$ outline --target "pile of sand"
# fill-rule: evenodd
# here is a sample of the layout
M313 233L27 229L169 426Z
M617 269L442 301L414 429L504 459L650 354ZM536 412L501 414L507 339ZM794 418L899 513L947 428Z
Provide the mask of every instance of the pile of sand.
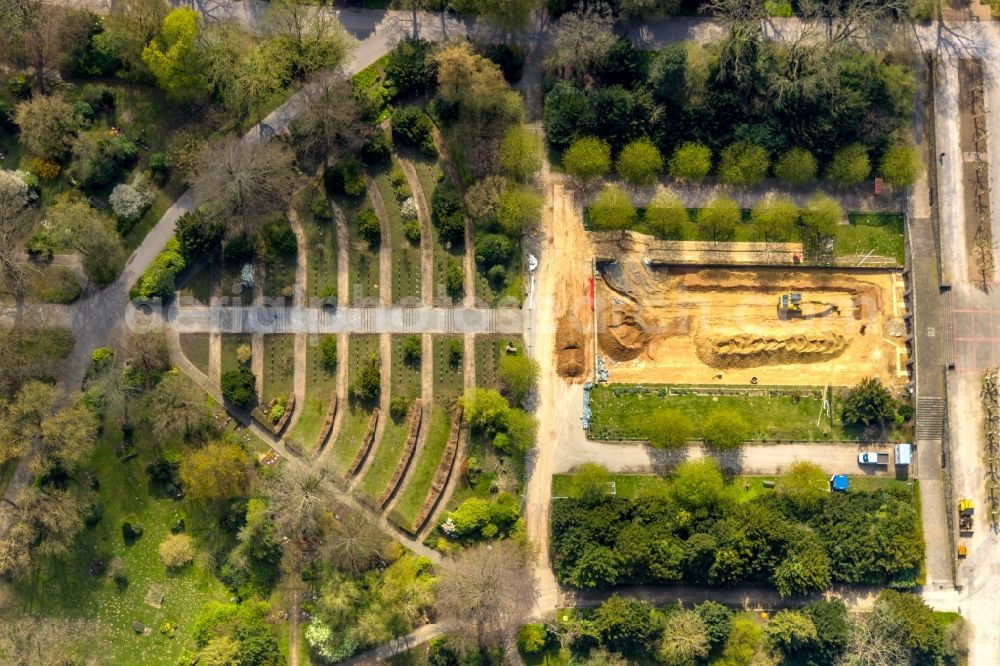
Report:
M645 352L653 336L647 329L646 325L639 318L636 307L630 303L624 303L602 309L598 338L600 348L613 361L621 362L633 360Z
M836 332L818 332L787 335L771 335L750 333L722 334L710 334L696 337L696 350L700 360L711 367L720 368L734 368L795 363L803 363L829 360L845 351L849 343L843 334Z
M573 314L566 314L558 322L556 334L557 371L560 376L572 378L583 376L585 370L585 338L580 321Z

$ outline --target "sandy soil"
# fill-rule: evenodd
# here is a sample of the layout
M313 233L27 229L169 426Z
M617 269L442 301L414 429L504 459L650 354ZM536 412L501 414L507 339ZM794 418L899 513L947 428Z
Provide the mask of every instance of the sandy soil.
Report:
M902 278L895 272L851 272L822 269L671 269L648 268L641 264L622 262L602 268L598 292L600 350L614 382L701 383L721 380L729 384L749 383L754 376L763 385L852 385L866 376L877 375L888 385L903 386L907 382ZM804 302L801 318L779 318L777 303L780 293L802 292Z

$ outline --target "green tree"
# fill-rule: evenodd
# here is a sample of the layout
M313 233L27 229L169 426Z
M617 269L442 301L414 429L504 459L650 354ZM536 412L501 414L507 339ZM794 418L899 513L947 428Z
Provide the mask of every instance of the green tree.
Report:
M555 146L563 148L571 144L574 139L591 135L596 127L596 115L586 93L569 82L559 80L545 97L544 102L543 122L548 140ZM607 160L610 166L610 150Z
M837 150L827 168L826 173L826 178L835 183L847 186L860 184L867 179L871 171L871 166L867 148L859 143L854 143Z
M336 336L330 335L325 335L320 338L318 348L321 366L328 372L333 372L336 368L338 358L337 351L337 340Z
M636 186L645 187L652 185L663 168L663 159L659 150L649 139L643 138L634 141L626 145L620 152L616 165L618 175L624 180Z
M477 388L468 390L463 397L464 417L474 431L492 434L505 430L507 418L510 411L508 403L499 392L489 389Z
M729 608L722 604L712 601L705 601L695 606L695 610L703 622L711 649L716 649L725 643L731 628L733 613Z
M419 366L422 354L422 344L420 336L415 335L405 337L402 344L402 355L404 363L414 366Z
M764 650L764 631L750 616L738 616L733 619L729 635L715 666L750 666L754 661Z
M519 239L526 229L531 229L540 222L543 199L532 189L522 186L512 186L505 189L500 199L496 213L497 221L506 235L513 239Z
M608 485L611 480L610 472L602 464L591 462L579 464L569 475L569 493L571 497L592 501L604 497L607 493Z
M80 120L77 116L73 106L60 96L43 96L39 95L18 104L15 111L14 120L19 130L19 141L30 151L46 159L58 162L63 160L69 155L80 128Z
M199 34L201 30L201 19L197 11L189 8L178 8L171 11L164 19L160 35L143 49L142 59L156 80L158 85L172 97L182 101L198 101L207 95L207 83L204 73L206 69L198 43Z
M710 201L702 208L697 211L695 218L699 233L702 238L716 242L733 240L737 224L740 220L740 210L738 204L733 200L726 197L716 197Z
M592 203L589 210L590 222L594 229L606 231L631 228L636 221L637 212L631 201L630 197L618 186L608 184Z
M774 166L774 173L777 178L792 185L799 186L810 184L816 181L818 170L817 160L809 151L803 148L794 147L781 154Z
M231 443L212 442L186 455L181 462L179 470L180 479L188 496L200 501L214 502L228 499L238 496L246 490L248 481L247 470L248 460L245 452L239 445Z
M609 145L602 139L590 136L573 139L563 155L563 165L567 172L578 180L582 185L586 186L605 176L611 165L611 150Z
M679 666L694 666L700 663L708 656L710 649L707 630L703 621L697 612L688 610L679 610L668 615L664 623L662 635L659 641L656 654L661 663Z
M684 462L678 466L674 473L670 488L670 492L680 505L692 511L716 506L727 503L730 495L717 462L712 458L702 458Z
M652 446L659 448L679 448L685 446L692 435L694 427L692 420L683 412L668 409L658 411L649 418L645 426L646 436Z
M886 182L894 186L906 186L914 184L921 173L922 165L918 153L912 145L905 143L899 143L891 146L884 154L880 162L879 171Z
M501 357L498 367L498 376L513 404L522 405L530 390L535 387L539 374L539 367L536 361L521 352L520 354L506 354Z
M545 625L540 623L529 623L520 628L517 635L517 641L518 647L523 654L535 654L543 650L547 644L548 638L547 631Z
M750 435L750 427L742 416L734 412L726 410L719 410L709 415L702 425L702 431L706 445L716 448L729 449L740 447Z
M769 160L767 150L761 146L745 141L738 141L724 148L720 156L719 171L719 176L722 181L731 185L744 186L751 186L760 183L766 176L769 164Z
M783 610L776 613L767 623L766 632L769 642L787 658L793 658L803 651L812 647L818 639L817 629L808 614L800 610Z
M699 181L705 177L711 169L712 161L712 153L710 148L702 144L691 142L687 142L678 146L674 151L668 163L668 170L671 176L679 180Z
M175 229L175 234L180 244L181 251L185 258L192 261L208 257L220 248L225 227L223 223L199 209L195 211L185 213L178 219Z
M818 193L811 197L800 217L802 239L813 252L818 251L827 240L835 238L837 230L844 216L843 210L834 198Z
M809 461L801 460L796 460L786 474L779 479L777 485L777 492L787 497L798 510L808 513L816 511L829 494L829 485L828 474L818 465Z
M241 366L236 370L227 372L222 374L220 384L223 397L236 407L245 408L251 405L256 397L256 377L249 367Z
M862 380L843 395L841 410L842 420L848 424L862 426L881 425L887 423L893 419L896 409L896 401L888 389L875 377L870 377Z
M766 242L787 242L795 236L797 223L800 214L798 208L791 199L784 197L777 197L758 204L751 212L751 219L759 236Z
M502 170L507 177L523 182L531 181L541 168L541 143L539 135L522 125L518 125L508 129L501 140L500 147L500 162Z
M642 654L648 647L649 641L656 633L655 618L652 607L647 603L614 595L608 599L595 611L593 616L595 624L600 633L604 643L610 649L628 655Z
M670 240L683 240L684 236L685 226L690 220L690 216L683 202L680 198L666 190L658 190L647 206L645 214L645 222L658 237Z
M534 445L538 425L537 420L534 416L521 409L512 409L507 413L506 424L506 434L510 441L510 445L518 452L524 453Z
M804 650L802 655L810 666L822 666L826 664L839 663L848 647L852 627L846 606L842 600L834 598L829 600L824 599L809 604L805 609L817 630L817 640L810 646Z
M380 363L377 355L373 354L362 367L357 379L351 387L351 393L354 398L362 402L371 402L377 399L380 393L381 387L381 380Z
M941 624L936 621L932 609L917 595L884 589L876 600L871 612L880 630L900 638L903 645L910 653L912 663L938 663L944 648L944 634Z
M215 424L213 416L208 407L204 392L186 376L176 370L165 374L158 382L152 394L151 404L153 408L149 413L150 422L156 432L188 438L208 433Z

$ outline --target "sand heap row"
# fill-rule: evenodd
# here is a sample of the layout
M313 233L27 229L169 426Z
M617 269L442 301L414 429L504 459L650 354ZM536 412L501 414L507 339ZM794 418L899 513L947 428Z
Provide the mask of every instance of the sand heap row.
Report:
M559 320L556 333L557 371L560 376L571 378L580 377L585 373L585 339L580 321L573 314L566 314Z
M697 355L702 362L714 368L733 368L828 360L843 353L850 343L844 336L836 331L785 335L764 335L752 333L736 333L731 335L716 333L695 337Z

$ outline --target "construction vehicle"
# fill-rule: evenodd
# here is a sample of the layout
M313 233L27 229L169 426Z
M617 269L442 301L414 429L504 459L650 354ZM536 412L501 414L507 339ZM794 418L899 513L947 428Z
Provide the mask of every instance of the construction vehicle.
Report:
M858 463L862 465L870 464L879 465L887 465L889 462L889 454L885 453L870 451L868 452L862 452L858 454Z
M959 503L959 529L961 534L965 535L973 533L974 525L974 505L971 499L961 499Z
M968 551L967 546L963 544L957 545L957 554L958 558L963 559L967 557Z
M803 300L802 294L797 292L779 294L777 306L778 318L782 320L795 319L809 319L823 317L833 314L840 314L840 308L836 304L810 300ZM803 309L804 305L819 306L826 309L806 313Z

